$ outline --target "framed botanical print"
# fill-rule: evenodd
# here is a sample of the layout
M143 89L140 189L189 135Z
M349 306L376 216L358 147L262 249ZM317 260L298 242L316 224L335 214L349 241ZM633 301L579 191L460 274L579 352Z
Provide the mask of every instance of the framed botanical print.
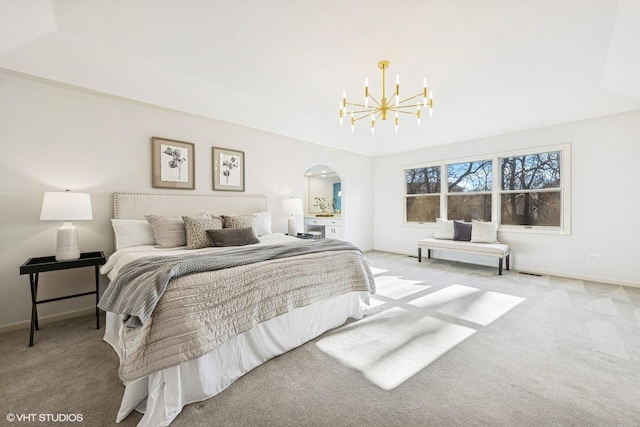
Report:
M213 147L212 151L213 161L213 191L245 191L244 177L245 178L244 152L240 151L216 147Z
M195 189L195 147L193 143L179 141L155 137L152 137L152 188L188 189L191 190Z

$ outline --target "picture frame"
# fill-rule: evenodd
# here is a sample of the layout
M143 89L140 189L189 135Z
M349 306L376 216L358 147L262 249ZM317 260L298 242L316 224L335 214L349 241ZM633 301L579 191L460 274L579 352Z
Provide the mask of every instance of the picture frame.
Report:
M195 190L195 145L192 143L163 138L157 137L152 137L152 188L159 188L178 189Z
M242 151L216 147L212 147L213 174L213 191L234 191L245 192L245 153Z

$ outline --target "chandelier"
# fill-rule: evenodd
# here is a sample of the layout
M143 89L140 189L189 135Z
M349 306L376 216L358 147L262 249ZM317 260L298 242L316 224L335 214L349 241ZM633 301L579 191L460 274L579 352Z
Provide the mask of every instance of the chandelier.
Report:
M416 116L418 126L420 125L421 113L421 106L428 109L429 117L432 117L433 107L433 92L428 90L426 77L424 78L422 91L414 96L401 100L399 94L400 90L399 75L396 75L395 91L389 100L386 96L386 90L385 73L390 64L388 60L383 60L378 63L378 68L382 70L382 96L379 101L369 93L368 78L365 78L365 95L364 104L347 102L346 91L343 91L343 96L340 105L339 119L341 127L343 124L343 119L348 116L350 120L352 133L355 131L355 123L361 119L370 118L372 136L375 132L375 127L376 121L380 119L387 120L390 113L394 115L394 120L395 132L398 132L399 120L399 114L408 114ZM421 102L416 102L416 98L422 98ZM374 103L370 106L370 100ZM348 111L348 106L352 107Z

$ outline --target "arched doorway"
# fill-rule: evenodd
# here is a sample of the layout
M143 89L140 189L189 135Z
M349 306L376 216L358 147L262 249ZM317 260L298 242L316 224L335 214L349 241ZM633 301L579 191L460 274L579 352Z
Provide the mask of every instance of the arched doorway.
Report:
M325 165L316 165L306 171L304 177L304 232L320 232L322 237L344 239L344 232L342 219L344 212L344 201L342 183L342 179L336 171Z

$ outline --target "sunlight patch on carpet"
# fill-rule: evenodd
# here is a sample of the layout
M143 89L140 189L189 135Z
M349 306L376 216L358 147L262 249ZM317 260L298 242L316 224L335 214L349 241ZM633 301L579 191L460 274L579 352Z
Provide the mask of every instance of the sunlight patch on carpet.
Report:
M523 298L491 291L486 291L477 294L451 302L438 309L437 312L480 325L486 326L501 317L525 299Z
M376 286L376 295L393 299L399 299L430 288L432 286L420 285L421 281L403 279L397 276L384 276L375 278Z
M344 364L360 372L370 381L385 390L390 390L400 385L476 332L471 328L446 322L418 312L406 310L399 307L395 307L349 325L320 340L316 344L319 349Z
M370 265L370 269L372 273L374 276L380 274L388 272L388 270L378 268L371 266Z
M452 302L471 295L482 292L481 289L467 286L454 284L445 288L429 294L408 303L413 306L423 308L439 306L447 303Z

